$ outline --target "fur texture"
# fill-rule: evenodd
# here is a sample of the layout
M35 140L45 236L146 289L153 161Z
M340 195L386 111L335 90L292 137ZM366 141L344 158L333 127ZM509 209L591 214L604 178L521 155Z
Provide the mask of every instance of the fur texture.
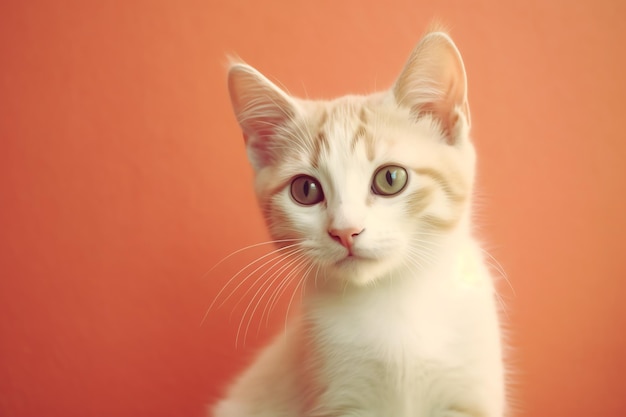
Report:
M213 410L214 417L337 417L341 416L382 417L500 417L505 412L504 379L500 335L494 287L480 247L471 232L471 206L476 155L469 137L470 119L465 71L459 52L448 35L439 31L427 34L413 52L393 87L388 91L367 96L346 96L330 101L303 100L289 96L253 68L240 62L230 65L229 86L233 107L246 141L248 155L256 175L256 193L270 232L282 252L296 258L307 290L300 315L260 355Z

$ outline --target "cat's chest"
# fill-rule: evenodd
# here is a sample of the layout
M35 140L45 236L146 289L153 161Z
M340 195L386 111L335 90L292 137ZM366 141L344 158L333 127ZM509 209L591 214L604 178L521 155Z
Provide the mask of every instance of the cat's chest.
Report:
M308 327L309 344L318 354L323 356L323 363L327 366L334 366L333 361L349 361L355 357L372 362L382 360L402 366L417 366L425 360L435 359L446 354L454 343L456 326L455 321L458 311L454 295L442 283L432 282L423 282L419 284L390 286L363 293L338 296L318 301L308 313Z
M395 415L400 416L429 415L422 408L429 408L429 403L422 400L428 395L424 390L448 372L454 336L447 314L435 308L438 303L417 293L412 294L413 304L396 296L392 299L384 299L394 294L383 294L359 299L348 297L343 299L343 304L326 304L310 318L306 330L307 337L303 346L304 357L300 364L308 364L300 369L306 372L302 379L315 388L306 391L316 393L312 402L317 407L328 407L328 410L341 409L368 410L376 415Z

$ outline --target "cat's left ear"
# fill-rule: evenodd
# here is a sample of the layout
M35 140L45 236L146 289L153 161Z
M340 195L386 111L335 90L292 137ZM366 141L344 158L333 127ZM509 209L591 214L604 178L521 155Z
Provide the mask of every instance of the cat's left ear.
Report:
M399 78L393 88L393 93L397 103L409 107L414 115L418 118L426 114L430 114L439 121L447 142L451 144L456 144L470 126L470 115L467 97L467 85L465 69L460 53L450 37L444 32L433 32L426 35L413 51Z

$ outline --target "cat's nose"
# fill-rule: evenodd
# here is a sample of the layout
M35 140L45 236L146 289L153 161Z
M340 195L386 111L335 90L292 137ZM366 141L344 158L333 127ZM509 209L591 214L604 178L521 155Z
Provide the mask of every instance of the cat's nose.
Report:
M354 243L354 238L363 232L364 229L358 228L346 228L342 229L330 229L328 232L331 238L342 244L345 247L350 250Z

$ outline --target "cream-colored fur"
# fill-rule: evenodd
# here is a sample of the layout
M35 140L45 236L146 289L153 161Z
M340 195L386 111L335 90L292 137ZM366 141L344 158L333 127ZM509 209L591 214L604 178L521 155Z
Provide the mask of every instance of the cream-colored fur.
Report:
M395 85L389 91L368 96L347 96L331 101L309 101L289 96L248 65L234 62L229 71L229 86L234 110L246 139L248 155L256 174L256 191L271 234L287 255L300 257L297 264L307 288L300 315L270 344L213 409L214 417L337 417L341 416L384 417L502 417L505 408L502 354L494 287L480 248L471 230L471 202L476 154L469 138L469 114L465 72L461 58L451 39L442 32L428 33L413 52ZM375 190L375 176L382 171L382 184L400 181L394 170L406 172L407 182L399 192L386 196ZM304 174L306 182L293 182ZM293 186L305 187L294 194Z

